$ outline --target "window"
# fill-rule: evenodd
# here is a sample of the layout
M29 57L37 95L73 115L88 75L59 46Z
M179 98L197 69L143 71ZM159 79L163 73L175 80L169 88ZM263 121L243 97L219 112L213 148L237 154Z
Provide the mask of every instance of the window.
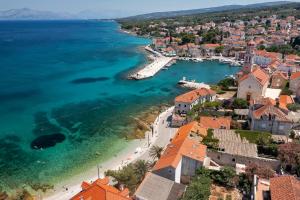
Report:
M179 104L179 108L181 105L182 104Z
M218 156L217 157L220 161L220 156Z
M279 130L283 130L284 128L284 126L283 125L279 125Z
M266 124L264 123L263 123L260 125L262 126L260 127L265 129L266 128Z
M172 173L172 169L169 169L168 172L171 173Z
M235 158L232 158L232 162L235 162Z
M185 104L184 107L187 107Z

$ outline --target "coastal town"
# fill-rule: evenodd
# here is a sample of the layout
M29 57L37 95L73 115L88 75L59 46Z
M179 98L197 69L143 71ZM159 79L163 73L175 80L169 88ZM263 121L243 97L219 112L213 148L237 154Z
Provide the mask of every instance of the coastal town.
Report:
M218 19L200 22L179 18L150 19L143 21L119 21L124 32L135 35L151 38L151 43L144 48L150 61L143 66L129 72L126 81L137 83L155 77L182 62L194 62L200 66L208 62L219 62L238 69L236 74L227 75L216 83L197 82L184 76L176 85L182 93L174 97L171 104L160 109L155 119L150 125L142 121L137 122L145 129L142 138L132 139L129 150L121 152L113 158L94 167L92 171L76 178L76 183L62 183L52 188L46 188L45 192L21 197L20 200L137 200L300 200L300 14L296 15L292 13L279 14L258 9L257 13L251 11L249 15L237 13L239 17L230 19L228 14L217 13ZM0 192L0 200L7 200L7 195Z
M70 200L105 199L168 200L182 199L187 200L216 199L295 200L300 199L300 164L299 160L300 148L300 41L300 20L293 16L281 17L272 15L265 17L257 16L247 21L238 20L219 23L212 21L208 23L191 26L178 26L174 29L177 36L183 34L182 38L172 36L163 20L159 23L150 23L149 29L159 30L158 36L153 38L153 43L145 48L152 54L153 62L131 75L130 78L137 79L151 78L161 70L171 66L178 60L201 62L205 60L218 60L240 68L238 73L219 81L217 85L202 84L188 81L184 79L180 81L192 90L178 96L174 100L174 105L162 113L153 124L152 130L146 134L148 141L143 148L136 152L136 158L114 170L108 170L100 177L90 182L82 182L81 191L74 195ZM133 26L131 31L139 34L140 28ZM207 32L218 32L208 40ZM200 35L206 31L206 36Z

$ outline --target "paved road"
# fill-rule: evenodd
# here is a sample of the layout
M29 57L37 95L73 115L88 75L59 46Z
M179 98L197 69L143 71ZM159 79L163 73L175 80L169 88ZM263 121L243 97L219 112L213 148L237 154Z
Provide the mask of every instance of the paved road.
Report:
M168 143L169 145L170 140L176 133L178 129L179 128L174 128L170 127L170 122L173 110L174 110L174 107L172 107L167 110L167 111L162 113L156 120L153 125L153 134L154 132L153 138L151 133L149 134L150 140L150 145L155 145L166 148L165 147ZM149 153L149 149L148 147L145 151L138 159L140 159L152 161L152 158L150 158ZM147 139L147 134L146 137ZM145 148L144 146L143 149Z

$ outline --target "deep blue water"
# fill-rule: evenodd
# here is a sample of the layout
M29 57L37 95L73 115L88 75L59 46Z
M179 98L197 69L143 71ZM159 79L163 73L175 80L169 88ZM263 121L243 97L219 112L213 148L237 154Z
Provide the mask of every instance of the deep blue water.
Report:
M150 79L139 81L128 80L124 78L129 71L146 62L145 55L138 51L138 47L150 43L148 39L134 37L120 32L116 23L112 22L88 21L32 21L30 22L0 22L0 120L0 184L6 188L13 189L19 187L23 184L54 182L79 171L95 163L112 156L127 146L123 136L133 131L132 116L151 106L172 101L174 97L184 91L176 86L176 82L184 76L202 82L215 83L226 75L234 73L239 69L215 62L194 63L190 62L179 62L168 70L161 71L158 75ZM46 147L40 151L35 148Z

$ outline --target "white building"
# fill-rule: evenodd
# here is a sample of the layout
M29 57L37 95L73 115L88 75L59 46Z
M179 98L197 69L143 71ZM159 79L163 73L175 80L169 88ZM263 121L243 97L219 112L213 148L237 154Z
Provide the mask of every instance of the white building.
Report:
M209 89L204 88L200 88L181 95L176 97L175 100L175 113L181 114L185 114L190 111L193 107L194 106L200 103L203 103L207 101L214 101L216 97L216 93L213 91Z
M192 122L182 127L181 126L173 139L164 152L161 157L156 163L154 167L152 172L158 175L173 181L177 183L182 183L190 177L195 175L196 170L205 163L206 155L206 151L207 147L200 143L202 137L206 136L207 133L205 128L200 127L197 122Z
M258 98L265 95L269 82L269 77L262 69L258 68L256 68L252 73L246 74L239 79L239 81L237 97L240 98L248 100L248 101L252 99Z

